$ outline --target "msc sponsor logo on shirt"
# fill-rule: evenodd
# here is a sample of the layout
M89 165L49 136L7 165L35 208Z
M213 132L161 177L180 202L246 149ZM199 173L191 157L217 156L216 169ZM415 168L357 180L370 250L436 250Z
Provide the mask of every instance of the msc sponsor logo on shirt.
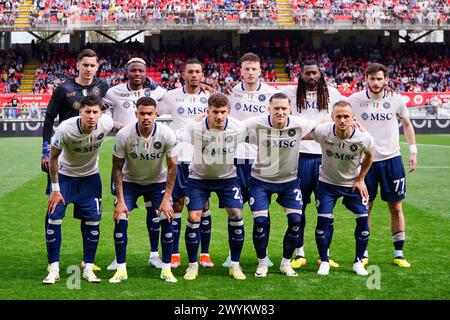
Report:
M361 118L365 121L369 120L372 121L379 121L392 120L393 118L393 114L391 113L368 113L364 112L361 116Z
M102 141L100 141L98 142L88 146L81 147L77 147L73 149L75 152L80 153L88 153L93 152L100 148L102 144Z
M327 156L332 157L335 159L340 160L346 161L350 160L354 160L357 155L355 154L348 154L336 152L334 152L330 150L326 150L325 152Z

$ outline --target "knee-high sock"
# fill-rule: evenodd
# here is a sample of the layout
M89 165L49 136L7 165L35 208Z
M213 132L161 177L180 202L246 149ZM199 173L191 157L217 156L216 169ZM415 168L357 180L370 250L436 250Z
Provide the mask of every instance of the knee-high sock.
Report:
M306 224L306 215L305 215L307 204L305 204L303 205L301 223L300 225L298 242L296 248L302 248L304 245L304 232Z
M356 262L362 260L365 251L369 240L370 232L368 221L368 217L367 214L360 214L362 215L357 215L356 220L356 226L354 236L355 234L356 247L355 258L354 262Z
M231 262L239 262L244 242L244 238L245 236L243 218L236 219L232 219L228 218L228 231L229 243L231 258Z
M403 250L405 239L405 233L404 231L400 231L393 234L392 235L393 242L395 250Z
M200 238L200 222L195 222L188 220L186 224L185 237L186 247L188 255L189 261L190 263L194 263L197 262L197 255L199 246Z
M172 253L174 254L178 254L179 252L179 242L181 231L182 224L181 215L183 214L179 213L174 213L174 217L172 222L173 228L174 239L173 240L173 248Z
M158 252L159 235L160 231L160 221L157 215L157 214L156 210L147 203L146 204L146 208L147 214L146 223L148 231L150 244L151 252Z
M203 212L201 217L200 232L201 242L200 240L201 246L201 253L209 253L209 248L211 237L211 215L210 210L208 210Z
M114 240L115 248L117 263L121 264L126 262L127 235L128 221L125 214L123 214L120 219L118 224L115 224L114 233L114 237L113 235Z
M266 254L267 242L267 225L268 217L266 216L258 216L253 219L254 222L253 227L253 237L252 235L254 247L258 258L261 259L265 258L267 253Z
M285 233L283 244L283 257L286 259L291 259L294 251L298 243L299 233L302 216L300 213L291 213L287 215L288 221L288 227Z
M85 230L84 234L86 246L84 254L84 259L85 263L94 263L96 253L98 245L100 234L99 221L84 221L85 225Z
M62 239L62 235L61 230L62 219L53 220L49 219L47 224L46 233L46 241L48 261L50 264L54 262L58 262L60 258L60 251Z
M271 225L270 212L268 212L267 219L266 236L267 234L266 242L265 247L266 245L266 252L267 254L268 243L269 245L270 233Z
M168 221L167 217L162 213L161 216L160 220L161 230L161 239L162 255L162 259L163 263L170 263L172 254L173 246L173 241L174 235L173 231L174 229L172 223Z
M316 228L315 233L316 242L320 257L321 261L325 261L328 262L329 260L328 254L328 250L330 246L332 237L333 229L331 226L333 223L333 214L319 214Z

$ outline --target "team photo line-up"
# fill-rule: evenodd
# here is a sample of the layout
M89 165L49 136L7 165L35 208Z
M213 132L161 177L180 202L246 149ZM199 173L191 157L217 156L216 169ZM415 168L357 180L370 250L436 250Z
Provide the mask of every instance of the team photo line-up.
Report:
M185 243L188 259L184 280L195 280L199 274L199 265L206 268L214 266L209 254L211 230L210 194L216 192L220 209L224 208L228 216L229 255L222 265L229 268L229 275L236 280L247 279L239 263L245 234L242 210L245 203L249 205L253 218L252 238L258 261L254 277L265 277L273 264L269 258L270 205L273 194L286 215L287 223L279 271L287 277L298 277L297 269L307 265L303 245L307 206L315 193L317 212L315 236L319 257L317 275L327 276L331 268L338 268L339 264L331 259L329 250L334 232L333 210L338 198L355 217L355 256L352 271L366 277L369 258L367 247L370 235L370 213L380 185L381 199L386 202L391 214L391 227L394 250L392 263L403 268L411 267L404 256L405 226L402 202L406 195L405 171L400 153L399 136L399 120L403 126L406 139L409 145L409 172L414 172L417 162L417 150L414 130L407 113L407 107L400 95L387 88L387 68L379 63L368 63L365 73L366 89L344 98L335 88L328 86L316 60L303 61L297 84L285 86L280 91L260 81L261 70L260 57L250 52L241 57L241 81L229 84L222 94L203 84L202 63L196 59L188 60L184 66L182 87L167 91L146 77L146 61L140 58L131 58L127 64L127 82L110 88L104 81L95 77L99 64L95 50L85 49L79 53L77 60L78 77L67 80L55 89L47 109L44 123L41 167L48 175L47 192L49 196L45 223L48 264L48 274L42 283L53 284L60 279L59 270L62 223L68 203L74 204L74 217L79 219L83 242L82 277L93 284L101 281L93 272L101 269L94 263L100 235L100 222L102 211L102 188L98 166L99 150L107 135L112 131L116 132L111 177L111 191L114 196L114 242L116 255L106 270L116 271L109 282L118 283L128 278L126 263L127 234L129 214L137 205L137 198L143 197L146 211L150 245L149 265L161 269L160 279L169 282L178 282L171 270L181 266L179 243L182 225L182 212L185 205L188 211L185 227ZM169 126L157 120L159 115L170 115L172 121ZM58 117L60 123L52 137L54 120Z

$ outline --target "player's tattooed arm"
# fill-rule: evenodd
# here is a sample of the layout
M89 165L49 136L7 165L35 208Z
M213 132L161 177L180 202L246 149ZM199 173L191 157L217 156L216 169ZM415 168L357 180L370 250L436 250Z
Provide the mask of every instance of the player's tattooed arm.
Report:
M48 203L48 211L50 214L54 213L57 206L60 201L65 205L65 201L59 189L58 178L58 158L62 151L52 146L50 151L49 170L52 188L52 191L49 198Z
M371 149L365 152L365 156L361 164L361 168L360 173L352 188L353 193L354 192L356 188L360 193L362 199L368 199L369 197L367 187L364 180L372 164L374 157L374 148L371 148Z
M177 166L178 160L176 156L172 157L166 157L166 159L168 170L166 185L164 196L160 206L158 210L161 214L163 211L168 219L168 221L172 221L174 212L171 202L171 197L175 182L176 178L177 170Z
M129 212L127 207L125 203L123 192L123 175L122 171L123 167L123 159L117 157L113 154L113 181L116 195L117 199L117 203L114 211L113 218L117 224L120 222L121 214L125 214L128 219Z

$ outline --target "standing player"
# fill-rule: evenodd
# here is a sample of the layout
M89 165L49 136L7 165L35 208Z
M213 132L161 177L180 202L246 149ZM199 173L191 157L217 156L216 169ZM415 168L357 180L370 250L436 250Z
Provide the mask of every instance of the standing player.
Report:
M307 60L302 63L297 86L285 86L280 90L289 97L294 115L300 116L304 118L317 121L327 117L331 119L331 106L342 98L337 89L327 86L324 75L320 70L320 66L316 60ZM316 142L311 140L304 140L300 146L298 173L303 198L302 219L302 223L300 229L299 243L296 249L296 256L291 263L292 268L299 268L306 265L306 257L304 249L304 232L306 221L306 207L311 201L311 197L312 193L316 194L317 183L319 175L319 169L322 157L320 145ZM331 259L329 261L330 266L337 268L339 265Z
M242 198L234 164L234 158L237 145L245 139L245 126L239 121L228 116L230 111L230 106L227 97L219 92L211 96L208 100L207 117L198 123L192 123L178 133L179 141L189 141L194 147L193 160L189 167L190 171L186 189L186 200L189 214L185 232L186 247L189 259L189 265L184 276L185 280L195 280L198 275L198 269L197 256L200 239L200 229L202 210L205 202L209 199L211 192L216 192L219 199L219 208L225 208L228 215L228 236L232 262L228 274L235 279L242 280L246 278L239 265L240 257L244 242L244 224L242 214Z
M362 132L354 125L354 116L349 103L345 101L339 101L334 106L332 114L333 122L318 125L310 135L322 146L322 163L320 167L319 180L317 187L317 203L318 217L316 229L316 241L320 256L321 262L318 272L319 275L328 275L330 267L328 253L333 234L333 210L337 200L342 196L344 205L355 214L356 224L355 232L356 252L353 267L353 271L359 275L368 275L362 262L363 255L368 243L370 233L368 221L368 191L364 179L372 163L374 155L374 145L373 138L367 131Z
M255 54L250 52L245 54L241 58L241 71L242 82L233 87L229 96L231 108L230 116L243 121L250 118L262 115L267 113L267 108L269 104L269 100L272 95L278 91L273 87L260 82L261 70L260 58ZM248 180L250 177L251 168L253 163L256 159L256 147L247 143L243 143L238 146L236 154L235 165L241 188L244 203L248 201ZM231 262L231 256L228 256L226 260L223 264L224 267L229 267ZM267 230L267 245L270 231L270 214L269 216ZM267 256L269 266L274 265Z
M108 108L106 112L112 116L115 121L127 125L136 122L136 101L142 97L151 97L157 101L161 100L162 96L165 94L166 90L151 83L146 84L146 61L140 58L133 58L128 61L126 66L128 82L123 84L116 85L108 90L103 100L104 105ZM148 264L161 269L162 263L158 253L158 243L160 226L156 211L157 208L152 207L144 195L144 201L146 205L147 217L146 222L149 235L150 249ZM116 270L117 266L117 262L116 259L107 267L107 270ZM111 180L111 190L113 195L115 195L114 186Z
M138 122L132 123L123 128L117 135L113 156L114 183L117 197L117 202L114 213L115 226L114 231L114 237L117 262L117 270L115 274L108 282L117 283L127 279L126 260L127 232L129 212L137 207L136 201L140 196L144 196L146 200L146 207L154 208L161 224L161 241L163 258L162 262L161 279L170 282L177 282L170 269L173 241L173 227L171 221L173 214L173 209L171 203L171 196L176 177L177 163L176 156L172 155L173 148L176 144L176 135L170 128L163 124L156 124L157 111L155 99L149 97L142 97L136 101L136 115ZM167 163L168 171L164 166L164 159Z
M399 94L388 95L385 89L388 80L387 69L384 65L370 62L365 72L367 86L366 90L351 95L349 99L357 120L361 122L375 139L375 155L374 162L366 178L366 182L369 193L369 218L373 207L373 202L377 194L378 183L380 187L382 200L387 201L391 216L391 228L394 247L394 263L400 267L410 267L403 254L403 249L405 238L405 223L402 205L402 201L406 196L406 179L400 151L398 119L401 121L410 152L409 165L410 173L415 170L417 162L417 148L415 144L415 132L408 115L406 104ZM368 251L364 257L364 263L368 264Z
M268 211L273 193L278 195L277 202L283 207L288 221L288 225L283 242L283 255L280 267L280 272L290 277L296 277L297 273L290 267L290 260L298 242L302 215L302 197L299 182L297 178L298 162L298 155L301 139L315 127L316 121L291 116L291 107L289 99L284 93L276 93L269 100L269 114L249 119L245 122L249 137L249 142L258 146L257 159L252 168L251 176L249 180L250 204L254 222L253 235L253 241L259 261L255 277L266 277L268 270L267 255L266 251Z
M79 115L80 100L84 97L93 95L101 98L105 95L108 89L108 84L103 80L95 78L99 66L98 62L98 58L94 50L88 49L84 49L79 54L77 58L76 67L78 71L78 77L70 79L55 88L46 111L43 129L43 137L42 152L41 169L45 172L49 173L50 140L52 135L55 118L58 117L60 123L65 120ZM48 174L46 194L49 194L50 178ZM84 233L84 225L81 223L82 233ZM94 270L100 270L98 266L94 266ZM44 223L47 224L48 218L47 216ZM82 268L84 264L82 261Z
M175 131L182 129L191 122L206 112L209 94L209 92L202 89L201 82L203 75L202 66L199 60L195 59L191 59L186 62L183 74L185 81L185 85L180 88L172 90L166 93L158 105L158 114L170 114L172 118L171 128ZM191 162L193 154L193 148L191 144L187 143L181 143L177 145L178 157L178 164L177 177L172 196L174 201L173 206L175 212L173 221L174 229L174 239L173 252L171 264L173 268L177 268L181 263L179 251L179 240L181 228L181 215L185 200L185 195L186 181L189 174L189 163ZM208 201L206 201L204 209L202 213L202 222L200 227L201 235L201 247L200 264L204 267L214 267L209 255L209 248L211 233L211 215Z
M105 137L114 127L114 122L110 116L102 114L100 98L93 96L87 96L80 101L79 111L80 116L71 118L62 122L56 130L52 140L49 171L51 180L51 193L48 202L48 222L46 227L47 252L50 265L49 275L42 282L46 284L53 284L59 280L59 257L62 239L61 232L61 226L68 203L74 203L74 217L81 220L85 267L82 276L89 282L100 282L93 271L94 261L99 239L99 226L102 210L102 189L98 165L98 154Z

